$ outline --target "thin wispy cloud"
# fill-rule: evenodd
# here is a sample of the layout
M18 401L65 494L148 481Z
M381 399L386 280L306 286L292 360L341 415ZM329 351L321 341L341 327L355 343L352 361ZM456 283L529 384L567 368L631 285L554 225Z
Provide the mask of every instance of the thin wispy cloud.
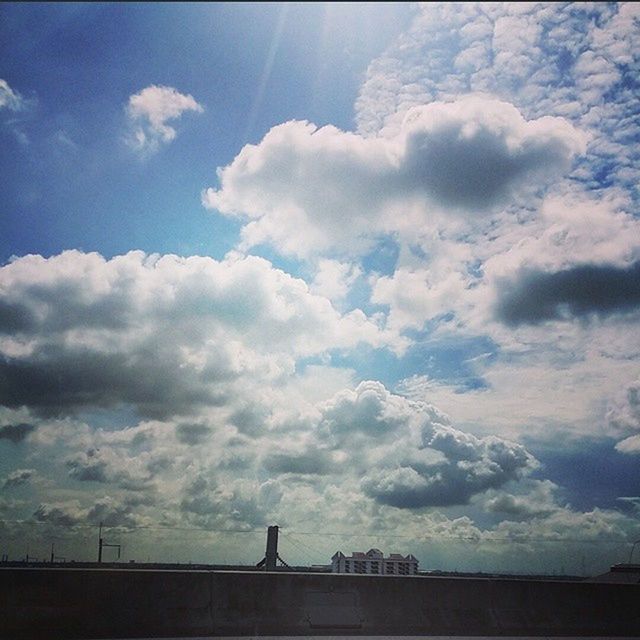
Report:
M11 111L19 111L24 105L24 100L18 93L14 91L4 79L0 79L0 109L7 109Z

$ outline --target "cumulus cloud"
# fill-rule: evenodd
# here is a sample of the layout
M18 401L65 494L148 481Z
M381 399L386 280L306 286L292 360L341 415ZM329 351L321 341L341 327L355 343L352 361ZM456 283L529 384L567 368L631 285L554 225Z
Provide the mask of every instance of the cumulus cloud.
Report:
M322 405L322 415L320 428L329 440L339 444L345 440L362 435L375 438L393 437L395 430L407 425L412 411L402 398L389 392L382 383L375 381L363 381L354 389L344 389Z
M625 269L640 258L639 247L636 239L640 231L640 222L634 217L632 200L616 189L605 193L589 194L578 191L570 191L561 195L547 197L541 208L539 215L532 219L526 218L518 223L505 222L496 232L491 245L483 245L478 253L483 262L483 270L491 278L511 276L522 268L547 272L562 271L584 264L609 265Z
M363 489L368 495L385 504L403 508L416 508L428 506L446 506L467 504L473 496L504 485L509 481L519 479L536 467L536 461L522 446L495 437L477 438L448 427L438 426L436 430L430 425L425 431L434 433L425 437L424 446L444 454L445 460L441 462L427 463L414 462L407 466L375 471L363 479Z
M331 446L336 454L335 458L362 475L361 486L364 493L380 503L402 508L418 508L467 504L471 497L523 477L536 467L537 462L521 445L491 436L480 438L451 427L449 418L431 405L413 402L391 393L380 383L370 381L361 383L353 390L345 390L323 405L318 430L322 442Z
M622 314L631 312L640 307L640 262L636 262L627 268L619 268L608 265L581 265L562 271L550 273L536 271L520 273L514 280L499 282L499 299L496 310L498 320L512 326L523 324L537 324L551 320L582 318L593 316L604 317L617 313Z
M295 358L320 354L330 348L345 348L361 343L402 349L403 340L382 330L358 309L341 315L326 298L311 294L306 284L272 267L267 261L256 257L232 258L219 262L205 257L147 256L138 251L106 260L98 255L71 251L46 259L36 255L19 258L0 269L0 297L5 309L22 308L21 316L30 320L16 323L13 316L5 314L3 328L0 403L7 407L29 407L42 415L63 415L89 407L135 406L144 416L191 414L200 407L223 405L234 385L244 377L271 381L293 370Z
M150 152L157 150L160 145L169 143L176 138L177 132L168 122L178 119L186 112L191 111L201 113L205 110L191 95L178 92L175 88L164 86L152 85L129 97L126 112L133 130L127 141L129 145L137 151Z
M527 122L512 104L484 97L471 96L451 102L439 102L412 108L405 117L400 131L392 137L366 138L328 126L319 129L307 122L289 122L273 128L258 145L247 145L229 166L218 170L220 187L205 190L202 203L227 215L247 216L251 221L243 228L244 247L271 241L283 252L302 256L335 247L343 251L361 251L369 247L378 234L398 232L433 222L436 211L460 211L473 216L506 202L512 196L530 191L534 182L540 188L568 168L573 157L584 150L585 137L562 118L545 117Z
M504 516L511 520L518 520L546 516L560 509L555 497L558 487L555 483L548 480L529 480L527 484L523 483L523 489L530 489L527 493L516 495L505 492L501 492L486 501L486 509Z
M14 111L18 111L24 106L24 101L22 97L12 89L4 79L0 79L0 109L5 108Z
M431 233L417 234L412 245L402 249L395 271L387 275L369 275L372 302L387 305L387 327L394 330L423 329L428 321L447 339L447 332L456 331L466 335L488 335L495 344L514 349L519 342L543 346L551 337L544 329L546 322L576 320L581 322L565 323L564 331L572 341L584 339L576 330L579 324L584 332L589 324L592 344L603 339L602 347L628 339L637 331L631 322L616 330L619 335L613 336L607 328L615 325L618 318L633 319L636 310L636 268L640 255L637 240L640 223L632 213L633 203L618 191L596 196L570 190L563 194L546 198L538 212L521 212L515 217L505 213L477 232L458 237ZM553 350L557 354L560 342L554 339ZM587 323L588 318L598 318L597 323ZM595 331L608 334L597 338Z

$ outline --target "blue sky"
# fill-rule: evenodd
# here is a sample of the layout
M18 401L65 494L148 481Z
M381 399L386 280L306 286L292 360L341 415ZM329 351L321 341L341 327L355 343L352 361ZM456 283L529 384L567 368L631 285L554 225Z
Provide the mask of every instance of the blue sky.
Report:
M258 562L266 526L277 522L300 545L287 548L292 563L328 562L336 546L415 553L423 568L595 572L623 559L640 535L639 222L638 105L640 15L634 3L433 4L367 3L66 4L4 3L0 8L0 216L0 546L12 556L37 553L54 539L67 557L92 558L96 525L103 521L134 559ZM183 547L177 547L172 532L185 529Z

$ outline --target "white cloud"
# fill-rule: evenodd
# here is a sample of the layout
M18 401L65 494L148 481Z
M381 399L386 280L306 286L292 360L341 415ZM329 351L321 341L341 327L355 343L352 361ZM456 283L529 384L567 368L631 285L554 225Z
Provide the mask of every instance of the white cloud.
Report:
M15 408L25 405L44 414L68 414L90 406L110 407L129 403L145 415L189 414L200 406L225 404L232 389L249 381L274 382L293 373L296 358L322 355L326 350L353 347L360 343L401 350L407 341L381 329L358 309L340 315L327 298L311 294L306 284L274 268L265 260L256 257L232 258L220 262L207 258L151 255L136 252L106 260L100 255L69 251L48 259L36 255L17 259L0 269L0 348L4 381L0 403Z
M523 477L538 464L522 446L494 437L479 438L452 428L447 416L431 405L413 402L391 393L379 382L361 382L354 390L345 389L317 407L320 414L309 420L309 427L316 437L305 440L306 447L296 449L296 456L290 455L279 460L283 465L288 459L289 470L301 470L300 465L308 458L305 468L317 474L342 472L348 484L357 483L365 495L382 505L414 509L434 505L445 506L466 504L475 495Z
M328 126L319 129L307 122L289 122L273 128L258 145L247 145L229 166L218 170L220 187L205 190L202 203L225 214L250 218L242 230L243 248L270 241L283 253L305 256L333 249L350 254L366 250L380 234L391 232L410 235L462 213L471 218L505 204L515 196L539 192L569 166L573 157L584 150L585 137L562 118L542 118L527 122L511 104L478 96L469 96L454 102L438 102L409 110L397 135L386 138L366 138Z
M631 454L640 454L640 435L636 435L626 438L623 440L616 444L616 449L622 453Z
M191 95L179 93L175 88L164 86L152 85L129 97L126 112L133 129L126 142L133 148L142 152L153 152L162 144L166 144L172 141L178 133L168 122L180 118L184 112L191 111L201 113L205 110Z
M0 109L5 108L14 111L18 111L24 107L24 99L19 94L14 91L4 79L0 79Z
M389 305L388 326L400 330L411 328L420 330L427 321L450 310L455 301L462 301L466 294L465 290L470 283L468 275L458 270L458 265L453 261L448 264L434 264L427 267L399 267L392 276L372 277L372 302Z
M313 293L325 296L333 302L338 302L342 300L346 297L355 281L362 275L362 270L356 265L323 258L319 259L314 279L309 288Z

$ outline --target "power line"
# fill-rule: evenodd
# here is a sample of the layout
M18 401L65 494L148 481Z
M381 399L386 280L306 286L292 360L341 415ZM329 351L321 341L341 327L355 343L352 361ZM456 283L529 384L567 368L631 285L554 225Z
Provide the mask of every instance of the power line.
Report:
M284 529L292 543L291 535L301 536L380 539L382 538L411 540L416 542L436 540L469 541L480 543L489 542L522 543L532 542L568 544L572 543L591 544L631 544L633 540L623 539L602 539L558 538L519 535L515 536L457 536L441 534L434 534L421 537L414 535L401 534L382 531L375 533L368 533L360 532L356 533L315 531L313 532ZM229 529L198 527L187 527L151 524L153 525L103 525L104 528L121 529L125 533L140 530L152 531L157 530L192 532L264 535L264 528L256 529ZM96 529L99 524L79 523L57 523L42 521L11 520L3 519L0 524L12 524L28 526L34 525L55 527L69 529ZM307 547L315 553L319 552ZM284 528L279 528L282 533Z
M103 524L103 528L120 529L127 531L144 530L192 531L218 533L239 533L264 534L264 529L223 529L200 527L184 527L164 525L111 525ZM58 523L42 521L12 520L4 519L0 521L0 525L6 523L29 526L34 525L56 527L68 529L94 529L98 528L99 524L80 523Z
M285 534L281 532L283 539L290 543L306 556L311 552L315 557L316 559L320 559L324 562L326 556L326 552L315 549L303 543L298 542L290 535Z
M326 536L350 538L361 538L378 539L382 538L401 539L407 539L415 541L446 540L454 540L482 542L509 542L513 543L526 542L582 543L607 544L629 544L633 541L620 539L593 539L559 538L532 537L519 535L512 537L506 536L502 537L486 536L461 536L439 535L430 535L422 537L398 534L390 534L383 532L373 534L361 533L362 532L352 534L336 532L311 532L289 531L290 534L312 536Z

